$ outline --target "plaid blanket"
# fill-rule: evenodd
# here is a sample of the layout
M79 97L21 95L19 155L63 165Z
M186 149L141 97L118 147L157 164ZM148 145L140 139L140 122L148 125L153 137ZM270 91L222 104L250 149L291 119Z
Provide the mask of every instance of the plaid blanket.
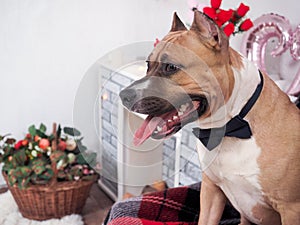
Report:
M106 225L197 225L200 207L200 188L201 184L199 183L193 185L184 187L171 188L161 192L156 192L128 199L115 203L111 209L104 223ZM239 213L228 203L225 208L220 224L225 225L238 225L240 221Z

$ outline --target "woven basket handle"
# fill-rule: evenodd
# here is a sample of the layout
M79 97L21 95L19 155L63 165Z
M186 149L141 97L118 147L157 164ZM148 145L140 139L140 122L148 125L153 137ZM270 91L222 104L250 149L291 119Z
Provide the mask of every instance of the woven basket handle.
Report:
M51 165L53 172L54 173L52 178L50 182L50 186L52 187L53 186L57 183L57 179L58 173L57 166L55 161L51 161ZM58 139L57 134L57 124L55 123L53 123L53 129L52 133L54 137L54 138L51 143L52 149L52 151L56 151L57 149L57 143Z

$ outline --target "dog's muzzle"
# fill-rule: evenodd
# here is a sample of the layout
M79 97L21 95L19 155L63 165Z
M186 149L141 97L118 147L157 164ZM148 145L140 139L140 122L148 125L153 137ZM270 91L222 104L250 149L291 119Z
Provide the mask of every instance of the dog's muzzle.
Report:
M182 88L170 80L166 79L150 78L147 77L135 82L123 90L119 94L124 106L131 111L148 115L144 122L136 132L134 136L134 144L139 145L151 136L152 138L159 139L167 137L181 129L186 124L195 121L207 110L207 99L203 96L186 93Z
M160 97L154 96L154 94L148 94L141 90L137 90L129 88L120 92L120 97L122 101L123 105L131 111L144 114L158 115L168 111L175 108L167 101L167 100Z
M130 110L138 113L155 115L160 114L172 109L172 105L175 104L173 96L169 96L167 90L171 89L176 85L167 79L145 77L137 81L136 81L126 88L121 91L119 95L121 99L124 106Z

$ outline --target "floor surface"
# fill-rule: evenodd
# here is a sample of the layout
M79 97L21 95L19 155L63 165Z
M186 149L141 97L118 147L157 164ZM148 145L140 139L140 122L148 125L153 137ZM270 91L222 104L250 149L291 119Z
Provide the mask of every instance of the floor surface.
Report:
M93 184L90 194L90 195L87 200L85 206L83 210L82 215L85 225L101 225L113 203L113 201L101 190L97 184ZM0 188L0 194L6 192L7 188L4 187Z

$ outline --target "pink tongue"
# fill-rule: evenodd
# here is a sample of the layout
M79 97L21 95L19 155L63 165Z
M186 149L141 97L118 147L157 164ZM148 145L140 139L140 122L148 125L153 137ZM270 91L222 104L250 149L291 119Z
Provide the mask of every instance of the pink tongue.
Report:
M162 122L168 118L172 118L177 112L178 111L171 111L159 116L159 117L148 116L146 119L134 134L133 144L136 146L137 146L141 145L144 141L150 137L155 130L158 125ZM199 106L200 102L196 101L191 102L193 103L193 110L196 110ZM186 114L190 114L189 113L192 109L190 109L189 112L186 112Z
M137 146L141 145L145 140L149 138L154 131L158 125L159 123L163 121L163 119L159 117L156 117L148 116L146 119L137 131L135 132L133 142L134 145Z

